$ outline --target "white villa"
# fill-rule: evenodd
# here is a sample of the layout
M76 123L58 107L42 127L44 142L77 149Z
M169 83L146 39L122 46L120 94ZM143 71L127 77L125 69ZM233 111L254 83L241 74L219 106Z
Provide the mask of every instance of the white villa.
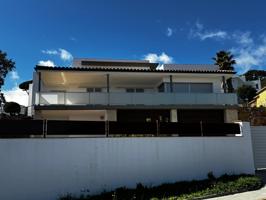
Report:
M233 71L221 70L215 65L195 65L173 64L165 64L163 69L156 69L159 63L151 63L147 61L137 60L107 60L85 59L75 59L72 67L58 67L36 66L33 76L33 82L30 86L30 99L29 105L33 105L28 113L36 119L61 120L101 121L142 122L154 121L167 122L212 122L217 123L232 122L238 119L237 108L238 104L236 94L232 93L224 93L222 86L225 80L232 77L235 73Z

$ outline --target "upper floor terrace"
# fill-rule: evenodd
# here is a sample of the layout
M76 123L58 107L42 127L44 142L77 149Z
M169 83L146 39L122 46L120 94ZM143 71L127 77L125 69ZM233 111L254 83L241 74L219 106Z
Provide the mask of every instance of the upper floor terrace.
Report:
M155 106L197 105L237 105L237 96L232 93L224 93L222 86L224 81L232 76L235 73L231 71L226 71L210 68L216 66L210 65L203 65L196 68L180 69L176 68L172 69L173 65L166 66L164 70L156 70L156 63L138 63L132 67L127 66L125 67L120 66L112 67L105 66L103 67L71 67L67 68L57 67L52 68L41 66L37 66L34 75L32 100L34 105L81 105L124 106L132 105ZM117 61L116 65L122 65L121 61ZM138 65L144 65L142 68Z

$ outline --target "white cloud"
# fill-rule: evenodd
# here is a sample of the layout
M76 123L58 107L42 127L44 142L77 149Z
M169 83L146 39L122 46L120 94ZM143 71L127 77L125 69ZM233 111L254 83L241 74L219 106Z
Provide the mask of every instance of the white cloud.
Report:
M42 50L41 52L45 54L52 55L57 55L58 53L58 51L56 50Z
M234 31L230 32L222 30L207 30L198 20L190 30L189 36L192 38L197 38L203 41L208 39L225 40L232 42L232 47L230 50L235 57L236 63L235 67L238 73L243 73L247 71L253 67L260 68L266 65L266 35L262 35L259 37L252 37L250 30L245 32L239 31Z
M158 69L163 69L163 64L168 64L173 62L174 61L173 57L170 56L163 52L162 51L161 55L153 53L150 53L144 56L144 59L147 60L152 63L159 63Z
M7 102L16 102L20 104L21 105L28 106L28 98L29 98L27 93L24 91L23 91L16 86L17 87L15 87L10 90L5 90L1 91L4 93L5 98Z
M234 39L237 46L232 48L231 51L235 56L235 59L237 63L236 66L236 70L237 68L239 73L243 73L247 71L253 67L257 67L259 68L266 64L266 41L264 37L259 38L255 43L254 40L251 36L250 32L244 32L246 33L238 34L238 36L234 35Z
M203 24L202 24L198 21L196 21L195 25L198 30L202 30L204 28Z
M62 48L60 48L57 50L52 49L48 50L42 50L41 52L44 54L53 55L57 55L64 61L69 61L73 60L73 58L72 54L68 51Z
M189 36L193 38L198 38L203 41L207 39L224 39L228 38L228 33L226 31L220 30L206 30L203 25L198 21L197 21L194 26L194 27L190 29L190 31Z
M233 33L232 35L232 39L236 41L235 42L241 45L245 45L244 46L248 45L252 45L254 42L252 38L251 37L251 33L249 32L238 32L240 31Z
M164 64L168 64L173 62L173 58L172 57L167 55L166 53L162 52L160 56L158 53L158 55L154 53L150 53L144 56L145 61L146 60L149 60L149 62L158 63Z
M10 74L10 78L15 81L21 78L19 76L17 72L17 71L11 71Z
M65 49L61 49L60 47L59 52L60 58L64 61L71 61L73 58L72 54L66 50Z
M69 38L71 41L77 41L77 38L76 38L72 36Z
M198 35L202 41L203 40L212 38L216 38L225 39L227 36L227 32L223 31L219 31L209 32L208 31L203 33L198 33Z
M166 33L166 34L168 37L172 36L173 32L173 30L169 27L168 26Z
M45 66L54 67L55 66L54 62L50 60L47 60L45 61L42 60L38 62L38 65Z

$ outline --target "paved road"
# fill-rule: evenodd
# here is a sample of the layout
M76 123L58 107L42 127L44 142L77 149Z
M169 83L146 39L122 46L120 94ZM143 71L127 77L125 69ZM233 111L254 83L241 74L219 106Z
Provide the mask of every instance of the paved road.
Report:
M248 192L241 193L237 194L231 195L215 198L208 199L210 200L266 200L266 186L265 186L259 190Z
M231 195L215 198L208 199L211 200L266 200L266 184L264 187L259 190L247 192ZM258 170L260 171L256 171L256 175L260 176L264 182L265 185L266 183L266 170Z

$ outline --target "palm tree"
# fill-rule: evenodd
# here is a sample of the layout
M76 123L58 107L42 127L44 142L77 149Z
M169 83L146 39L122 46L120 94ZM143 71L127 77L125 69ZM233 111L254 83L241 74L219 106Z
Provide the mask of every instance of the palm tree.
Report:
M234 60L234 56L232 55L230 51L226 51L222 50L216 53L216 57L212 58L215 62L215 65L218 65L220 70L234 70L234 66L232 65L236 64L236 61ZM232 79L230 78L226 80L227 90L227 92L232 93L234 90L232 83ZM226 90L225 87L224 90Z

